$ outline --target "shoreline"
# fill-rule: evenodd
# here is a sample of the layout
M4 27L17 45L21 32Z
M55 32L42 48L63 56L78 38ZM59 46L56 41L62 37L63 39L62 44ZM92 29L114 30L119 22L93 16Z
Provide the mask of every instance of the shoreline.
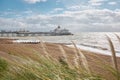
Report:
M98 54L110 56L113 54L110 52L111 51L98 49L96 48L88 47L80 45L76 45L77 47L78 48L85 51L92 52ZM72 45L65 45L72 48L74 48L74 46ZM116 53L116 56L119 57L120 57L120 53Z
M34 39L29 39L31 40L27 39L18 39L4 38L0 38L0 44L4 43L5 44L39 44L41 41L37 39L38 40ZM76 44L77 48L81 49L82 50L94 53L99 54L110 56L113 54L108 50L106 49L100 49L96 47L88 46L84 45L80 45ZM45 42L47 43L56 44L64 45L68 47L74 48L73 44L71 43L55 43L51 42L53 43L49 42ZM120 57L120 52L116 52L116 56L119 57Z
M3 57L8 58L6 59L11 60L13 59L9 57L12 55L13 56L21 56L19 55L23 56L24 54L24 57L30 57L31 59L35 59L34 53L40 53L41 55L45 55L44 49L43 48L41 44L42 43L34 44L29 44L31 43L27 44L21 43L22 44L18 43L12 44L2 43L4 44L0 44L0 56ZM112 60L110 55L105 55L97 53L84 50L81 49L82 52L85 56L88 62L89 66L91 70L91 71L104 76L104 78L105 76L107 80L115 80L112 78L114 78L106 69L105 71L102 67L104 66L99 67L101 66L97 63L95 62L100 61L102 61L102 64L107 64L112 65ZM58 59L63 56L63 55L60 50L59 46L60 44L63 48L67 56L68 60L71 64L74 64L73 59L74 61L75 51L74 52L75 48L74 47L70 47L63 44L53 43L49 43L45 42L44 45L45 43L46 50L49 54L50 55L54 58ZM118 67L120 71L120 57L117 57Z

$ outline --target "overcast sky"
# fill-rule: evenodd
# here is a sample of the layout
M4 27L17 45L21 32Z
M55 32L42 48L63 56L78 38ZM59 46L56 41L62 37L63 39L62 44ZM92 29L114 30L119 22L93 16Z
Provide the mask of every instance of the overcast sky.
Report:
M85 31L90 32L96 31L97 32L115 31L113 32L120 31L120 0L0 0L0 30L15 30L24 29L32 31L48 31L53 29L58 25L59 25L63 28L66 28L73 32L81 32Z

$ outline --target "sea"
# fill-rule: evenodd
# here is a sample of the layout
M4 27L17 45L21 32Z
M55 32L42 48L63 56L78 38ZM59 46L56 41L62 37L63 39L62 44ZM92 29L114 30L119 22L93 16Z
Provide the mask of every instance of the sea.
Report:
M77 34L71 35L55 36L46 36L34 37L34 38L32 37L26 38L30 40L34 40L43 39L41 40L45 42L56 43L62 43L69 47L74 47L72 43L72 40L77 46L77 47L83 50L85 50L93 52L102 54L107 55L111 55L111 51L109 43L106 36L109 36L112 41L113 42L116 53L117 56L120 57L120 42L118 38L117 39L116 35L120 36L120 33L118 32L82 32Z

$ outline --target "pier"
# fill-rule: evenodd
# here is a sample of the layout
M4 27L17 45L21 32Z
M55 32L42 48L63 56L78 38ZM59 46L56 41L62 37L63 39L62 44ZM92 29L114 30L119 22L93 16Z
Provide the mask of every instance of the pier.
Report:
M34 36L48 36L53 35L51 33L47 32L0 32L0 37L25 37L29 36L27 37Z
M70 31L64 28L65 29L61 29L61 28L59 25L57 28L52 31L46 32L31 32L27 30L11 31L6 31L2 30L0 33L0 37L28 37L41 36L53 36L66 35L74 35L70 32L68 32Z

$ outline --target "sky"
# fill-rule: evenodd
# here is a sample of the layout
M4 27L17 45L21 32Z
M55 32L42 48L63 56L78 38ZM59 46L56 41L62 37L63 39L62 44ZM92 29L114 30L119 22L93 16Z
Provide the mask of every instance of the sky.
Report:
M59 24L62 28L66 28L68 29L72 32L119 32L120 30L120 0L0 0L0 30L8 30L12 31L22 29L30 30L31 31L48 31L52 30L58 26Z

